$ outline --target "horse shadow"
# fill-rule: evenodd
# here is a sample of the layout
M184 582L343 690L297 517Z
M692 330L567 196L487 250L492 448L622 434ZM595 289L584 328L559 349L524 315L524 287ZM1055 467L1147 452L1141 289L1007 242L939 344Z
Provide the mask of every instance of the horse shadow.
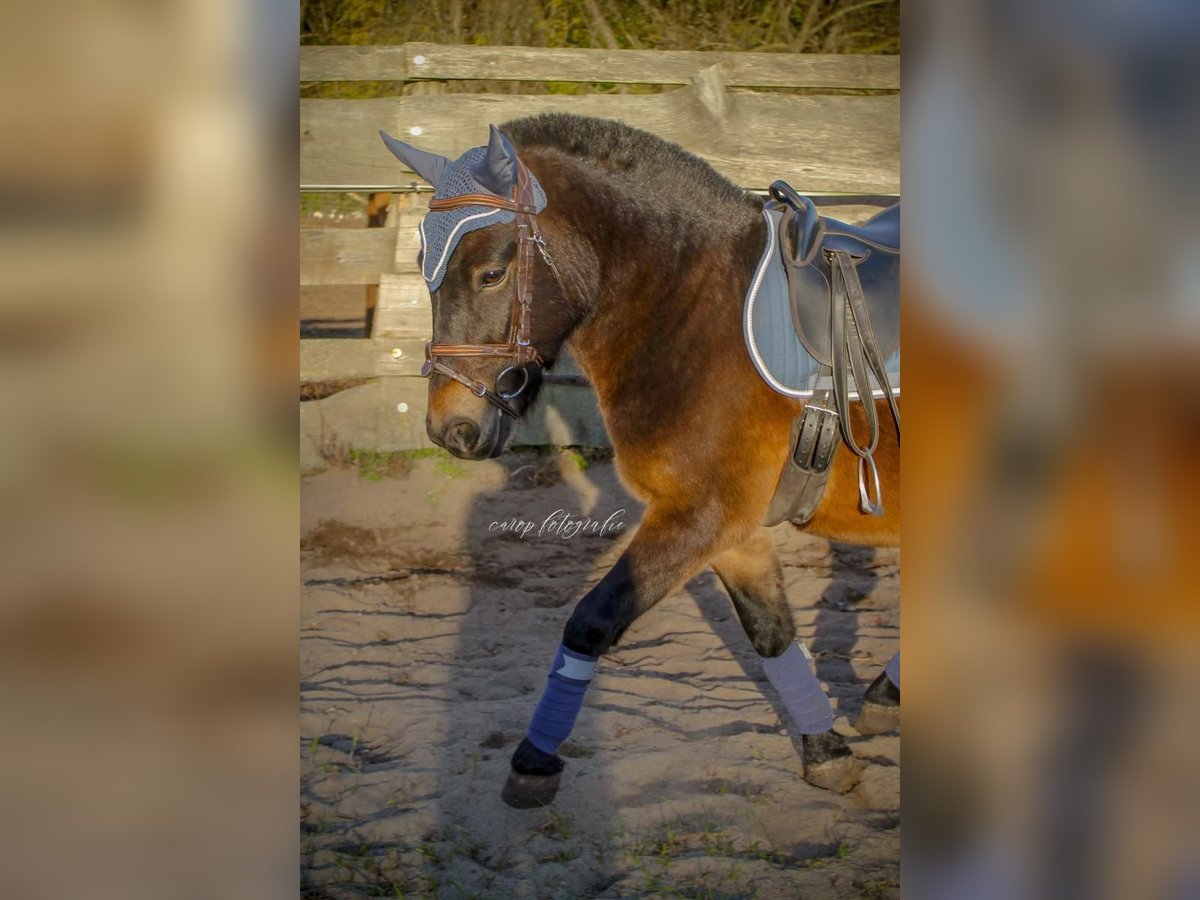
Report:
M875 548L831 541L830 581L814 605L817 611L812 641L809 646L815 661L818 678L827 684L831 699L836 699L839 712L853 711L856 715L866 686L856 675L850 661L857 642L857 617L853 605L872 594L879 581L875 566L877 554Z
M528 450L500 458L506 474L503 485L476 494L467 513L464 548L472 575L451 668L452 700L445 705L444 742L436 774L437 822L424 836L427 847L424 879L441 887L486 896L558 895L567 887L573 896L596 896L619 877L615 835L620 830L610 767L617 760L590 726L586 703L574 733L559 752L568 762L559 794L550 808L530 810L509 809L500 798L511 756L522 737L544 685L553 654L573 608L615 560L640 518L642 506L624 491L611 464L582 468L580 455L551 449L538 455ZM570 536L559 511L600 521L623 509L622 530Z

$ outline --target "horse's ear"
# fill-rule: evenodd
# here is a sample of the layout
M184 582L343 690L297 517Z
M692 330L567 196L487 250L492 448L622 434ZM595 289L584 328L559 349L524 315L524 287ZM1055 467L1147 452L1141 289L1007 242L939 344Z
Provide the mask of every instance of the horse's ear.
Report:
M472 168L472 174L479 183L494 194L501 197L508 197L512 195L516 179L517 154L507 137L494 125L490 125L490 136L485 157Z
M380 129L379 134L385 144L392 153L415 173L436 187L438 180L449 161L446 157L425 152L392 137Z

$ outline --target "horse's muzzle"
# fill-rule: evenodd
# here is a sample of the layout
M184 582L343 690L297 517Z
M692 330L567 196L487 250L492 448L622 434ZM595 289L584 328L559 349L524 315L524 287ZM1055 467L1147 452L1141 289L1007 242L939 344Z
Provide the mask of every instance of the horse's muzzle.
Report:
M433 442L459 459L476 460L498 457L503 451L511 430L512 419L489 409L481 424L461 417L451 420L439 434L431 432L429 436Z

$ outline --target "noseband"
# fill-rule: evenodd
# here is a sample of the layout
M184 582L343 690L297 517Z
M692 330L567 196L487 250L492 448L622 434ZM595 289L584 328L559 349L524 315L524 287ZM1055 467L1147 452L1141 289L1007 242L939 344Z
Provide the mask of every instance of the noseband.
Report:
M508 342L503 344L435 344L430 340L426 345L422 377L430 377L435 371L461 384L511 417L518 418L520 414L512 404L528 386L530 380L527 366L531 363L542 366L545 360L530 343L533 291L533 269L535 247L562 288L561 278L546 248L544 238L537 224L536 200L532 181L524 164L517 160L513 200L508 200L485 194L467 194L429 201L429 210L438 211L467 206L487 206L515 212L519 239L515 293ZM439 361L439 357L491 357L512 358L512 363L500 372L492 389ZM520 373L519 386L511 390L501 389L501 382L511 373Z

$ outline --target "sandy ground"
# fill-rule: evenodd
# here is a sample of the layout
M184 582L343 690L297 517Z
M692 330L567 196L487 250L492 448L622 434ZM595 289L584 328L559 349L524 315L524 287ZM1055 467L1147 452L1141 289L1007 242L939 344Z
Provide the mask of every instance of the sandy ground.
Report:
M307 477L302 488L301 736L303 877L306 897L409 896L449 898L715 897L898 897L899 861L899 736L858 737L849 725L866 686L898 647L899 553L833 545L784 526L774 530L798 624L838 710L837 725L866 764L863 782L846 796L811 788L771 698L762 670L715 576L707 571L671 595L629 630L617 650L602 662L573 736L563 751L569 761L558 800L547 810L513 811L498 799L510 758L539 695L554 648L575 602L618 557L642 511L620 486L611 463L595 462L584 471L562 454L465 464L445 458L402 459L377 481L342 468ZM603 521L621 509L626 529L601 535L540 528L558 510ZM514 518L535 523L526 536L489 526Z

